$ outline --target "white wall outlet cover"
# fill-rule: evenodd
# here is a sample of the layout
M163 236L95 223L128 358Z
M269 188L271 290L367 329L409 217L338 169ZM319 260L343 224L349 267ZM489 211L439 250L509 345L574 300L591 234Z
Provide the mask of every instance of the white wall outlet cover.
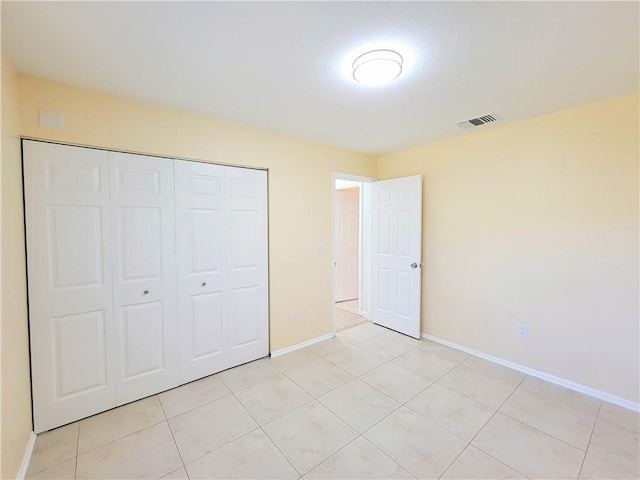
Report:
M65 121L64 114L61 112L43 109L39 109L39 125L46 128L60 129L64 129Z
M323 249L323 246L321 242L317 242L316 245L316 251L318 254L322 253Z

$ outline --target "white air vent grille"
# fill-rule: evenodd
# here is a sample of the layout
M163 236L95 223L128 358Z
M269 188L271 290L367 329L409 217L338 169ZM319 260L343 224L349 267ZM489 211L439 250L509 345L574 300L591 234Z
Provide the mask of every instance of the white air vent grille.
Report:
M478 117L459 122L457 122L457 126L464 129L480 126L489 123L499 120L499 118L494 112L489 114L483 115Z

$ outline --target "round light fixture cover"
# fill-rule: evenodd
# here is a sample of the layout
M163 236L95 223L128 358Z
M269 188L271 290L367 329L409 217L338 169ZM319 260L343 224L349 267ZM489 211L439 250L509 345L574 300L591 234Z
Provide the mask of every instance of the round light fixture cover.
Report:
M365 85L382 85L391 82L401 74L403 59L400 54L392 50L384 49L368 51L356 58L352 66L353 72L353 78L358 82Z

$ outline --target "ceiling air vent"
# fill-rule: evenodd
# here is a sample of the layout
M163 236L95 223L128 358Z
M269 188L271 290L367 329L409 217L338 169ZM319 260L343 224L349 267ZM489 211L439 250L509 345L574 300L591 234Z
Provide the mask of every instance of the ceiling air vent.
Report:
M457 123L458 127L465 129L479 126L496 121L500 118L494 113L490 113L485 115L463 121Z

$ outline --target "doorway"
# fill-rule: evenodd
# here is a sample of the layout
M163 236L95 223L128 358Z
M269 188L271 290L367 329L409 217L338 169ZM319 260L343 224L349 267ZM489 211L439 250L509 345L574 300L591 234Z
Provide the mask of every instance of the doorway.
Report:
M333 329L334 333L363 324L370 321L370 298L371 286L369 281L371 264L370 254L371 226L371 183L374 179L343 174L333 173L333 277Z

